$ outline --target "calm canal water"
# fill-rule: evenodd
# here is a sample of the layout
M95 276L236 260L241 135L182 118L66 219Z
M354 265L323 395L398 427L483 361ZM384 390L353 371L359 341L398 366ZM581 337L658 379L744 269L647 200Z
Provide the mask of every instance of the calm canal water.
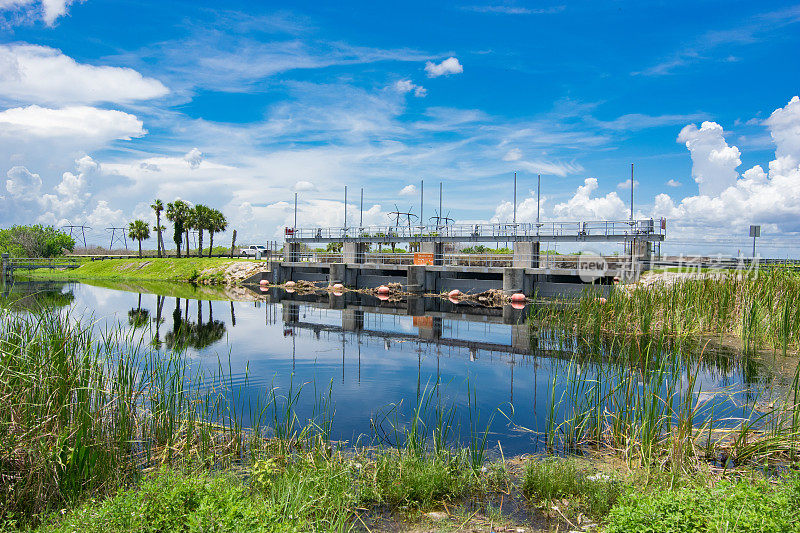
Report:
M187 286L158 286L109 288L77 283L19 283L5 290L7 295L58 305L77 316L97 321L98 327L120 323L163 351L183 343L194 367L218 371L220 360L235 387L245 425L253 421L248 409L273 386L280 394L304 384L296 410L301 420L313 414L317 396L332 391L333 422L332 439L352 441L365 434L367 442L375 434L372 423L396 405L399 423L406 422L421 393L431 390L433 399L456 409L454 432L468 439L470 393L481 428L493 417L487 444L495 446L500 442L506 455L540 451L544 438L528 430L544 432L554 381L557 399L563 393L571 351L531 339L525 320L527 310L456 305L439 299L415 299L393 302L352 293L343 296L290 294L275 290L262 294L257 290L244 296L258 301L208 300L225 297L225 293L202 293ZM718 402L729 402L721 392L750 391L754 396L771 377L756 365L724 352L693 367L702 394L719 396Z

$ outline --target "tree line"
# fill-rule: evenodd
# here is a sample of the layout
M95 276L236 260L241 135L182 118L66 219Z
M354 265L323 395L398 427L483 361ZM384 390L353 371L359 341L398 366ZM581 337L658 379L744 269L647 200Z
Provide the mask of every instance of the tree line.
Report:
M73 238L65 233L50 226L38 225L26 226L16 225L9 228L0 229L0 252L9 254L13 257L52 257L60 255L64 250L73 251L76 243Z
M214 234L227 230L228 221L222 212L203 204L191 205L181 200L167 203L166 208L160 199L155 199L151 206L156 216L156 224L152 229L157 235L157 253L159 258L166 254L163 237L163 233L167 228L161 224L161 214L166 210L166 217L173 225L173 241L176 245L177 257L181 257L183 245L185 242L185 255L189 257L189 233L192 229L198 232L198 245L197 256L201 257L203 253L203 245L204 233L208 231L209 237L208 257L212 255ZM149 239L151 229L146 221L138 219L130 223L128 227L128 236L138 242L139 256L142 256L142 241Z

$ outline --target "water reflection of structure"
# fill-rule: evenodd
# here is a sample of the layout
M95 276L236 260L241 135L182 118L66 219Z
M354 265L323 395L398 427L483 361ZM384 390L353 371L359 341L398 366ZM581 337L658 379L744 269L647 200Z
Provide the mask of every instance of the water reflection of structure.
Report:
M353 293L337 296L328 294L293 295L289 298L279 290L270 294L270 301L282 303L282 317L285 327L299 327L312 330L318 336L321 331L340 332L358 332L370 336L404 341L419 340L439 345L466 348L474 352L478 350L506 354L530 354L532 350L530 331L526 318L526 311L506 306L502 308L492 308L477 306L456 305L443 299L418 297L397 301L382 301L372 296ZM458 338L459 330L467 324L498 325L508 333L508 343ZM305 315L311 309L340 311L341 319L333 323L328 316L324 321L313 321L301 320L300 313L301 306ZM411 324L417 331L416 335L407 327L399 327L395 319L389 325L384 317L411 318Z
M72 304L75 298L74 293L66 282L42 281L14 281L2 283L2 300L14 310L37 310L45 308L61 308Z
M452 312L453 304L438 298L413 298L396 302L381 301L373 297L355 294L350 297L327 295L301 295L300 301L284 298L285 293L278 293L272 300L280 301L282 309L281 318L285 336L292 335L294 368L295 330L310 331L317 340L340 341L342 354L342 383L345 383L345 361L347 344L355 343L357 350L357 381L361 380L361 347L374 342L382 343L385 350L390 351L394 343L413 343L418 360L417 388L421 390L422 359L428 355L436 355L436 391L441 381L439 363L441 357L464 357L467 353L471 362L481 359L487 361L497 360L508 364L510 369L510 402L514 401L514 367L519 363L518 356L522 355L523 364L531 363L533 358L526 357L532 353L530 330L524 310L510 308L494 308L462 306L459 313ZM465 339L470 336L485 340ZM273 324L279 319L273 316Z

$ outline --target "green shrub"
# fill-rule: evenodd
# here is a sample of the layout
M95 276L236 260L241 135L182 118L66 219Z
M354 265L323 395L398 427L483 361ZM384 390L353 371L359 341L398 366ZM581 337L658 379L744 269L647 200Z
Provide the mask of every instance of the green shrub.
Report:
M421 457L406 455L400 457L388 455L379 456L374 466L374 470L363 477L364 500L401 506L409 505L421 508L429 507L440 501L453 499L463 494L471 487L474 480L469 465L458 456L444 456L428 455Z
M610 533L618 533L634 531L654 533L663 532L675 533L700 531L715 532L800 532L800 478L795 474L777 485L773 485L764 480L743 480L736 482L721 482L710 488L693 486L673 491L651 491L641 494L631 490L624 495L617 506L611 510L606 531Z
M563 498L574 499L577 507L583 509L591 516L597 519L604 517L610 510L619 497L622 489L622 483L607 475L600 473L590 473L579 469L575 461L566 459L547 458L543 460L535 460L529 461L526 467L523 479L522 492L529 499L546 502Z
M65 250L72 251L76 245L73 238L62 231L56 229L51 226L34 225L32 226L15 226L5 229L0 229L0 252L9 254L13 257L54 257L62 254Z
M125 491L99 504L89 504L42 528L43 531L62 532L80 531L84 533L115 531L185 532L204 531L226 532L249 531L294 531L299 524L280 513L280 509L266 504L261 495L250 493L237 479L204 475L187 475L164 471L144 481L139 488Z

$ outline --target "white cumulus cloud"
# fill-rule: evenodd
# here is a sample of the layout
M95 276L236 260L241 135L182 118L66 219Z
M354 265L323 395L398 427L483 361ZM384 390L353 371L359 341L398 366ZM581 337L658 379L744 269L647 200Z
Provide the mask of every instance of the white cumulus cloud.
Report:
M27 44L0 45L0 95L6 99L23 103L50 104L92 104L102 102L125 103L165 96L169 91L159 80L145 77L134 69L109 66L98 66L79 63L59 50L43 46Z
M90 156L86 155L74 161L77 173L68 171L63 173L61 181L54 187L55 194L44 194L39 201L44 212L39 218L39 222L48 223L60 223L65 220L70 219L76 220L85 218L86 214L82 213L91 195L87 190L88 188L87 178L89 174L99 171L100 165Z
M693 176L705 178L712 174L714 187L709 190L708 183L700 182L700 194L676 201L667 194L660 194L655 199L654 213L658 216L665 216L674 220L678 229L687 233L737 235L746 235L748 224L757 223L765 225L765 231L782 232L800 232L800 129L800 99L794 97L783 107L775 110L764 123L769 129L775 144L775 159L769 163L767 172L760 164L750 168L739 176L734 169L738 166L739 150L734 146L728 146L722 134L722 127L714 123L704 123L701 128L687 127L687 146L692 154Z
M458 74L463 72L463 67L457 58L453 57L450 57L437 64L431 61L426 62L425 70L428 76L432 78L438 77L444 75Z
M557 219L562 220L609 220L626 218L627 208L616 192L611 192L601 197L596 197L592 195L598 188L598 182L596 178L588 178L584 180L584 185L579 186L572 198L565 202L556 204L554 208L554 214Z
M317 189L314 183L310 181L306 180L301 180L296 182L294 186L294 190L298 192L309 191L313 191Z
M684 143L690 152L693 164L692 174L699 187L700 195L712 197L717 196L729 187L735 184L738 175L736 169L741 164L740 153L737 147L728 145L725 140L722 126L714 122L704 121L699 129L693 124L688 125L682 129L676 141Z
M427 90L422 86L414 84L411 80L398 80L393 86L396 91L402 94L405 94L413 91L414 95L417 97L425 97L427 94Z
M79 138L103 142L118 139L129 140L134 137L140 137L146 134L142 121L135 116L121 111L100 109L86 106L77 106L53 109L33 105L25 107L8 109L0 113L0 137L67 138L72 139Z
M400 190L398 194L401 196L411 196L415 195L417 190L416 189L415 185L412 184L408 184Z
M619 182L617 185L617 189L624 190L629 190L631 185L631 184L630 180L626 180ZM633 183L634 189L638 189L639 185L639 181L635 179Z
M195 147L188 152L184 155L184 159L188 164L191 169L197 169L200 165L203 160L203 154L199 149Z
M82 2L82 0L0 0L0 10L17 10L22 9L31 10L39 13L46 24L52 27L58 18L67 14L69 6L77 1Z
M670 179L665 183L670 187L679 187L683 184L679 181L674 179Z
M38 196L42 183L40 175L30 172L25 166L13 166L7 173L6 189L14 198L23 199L34 199Z

